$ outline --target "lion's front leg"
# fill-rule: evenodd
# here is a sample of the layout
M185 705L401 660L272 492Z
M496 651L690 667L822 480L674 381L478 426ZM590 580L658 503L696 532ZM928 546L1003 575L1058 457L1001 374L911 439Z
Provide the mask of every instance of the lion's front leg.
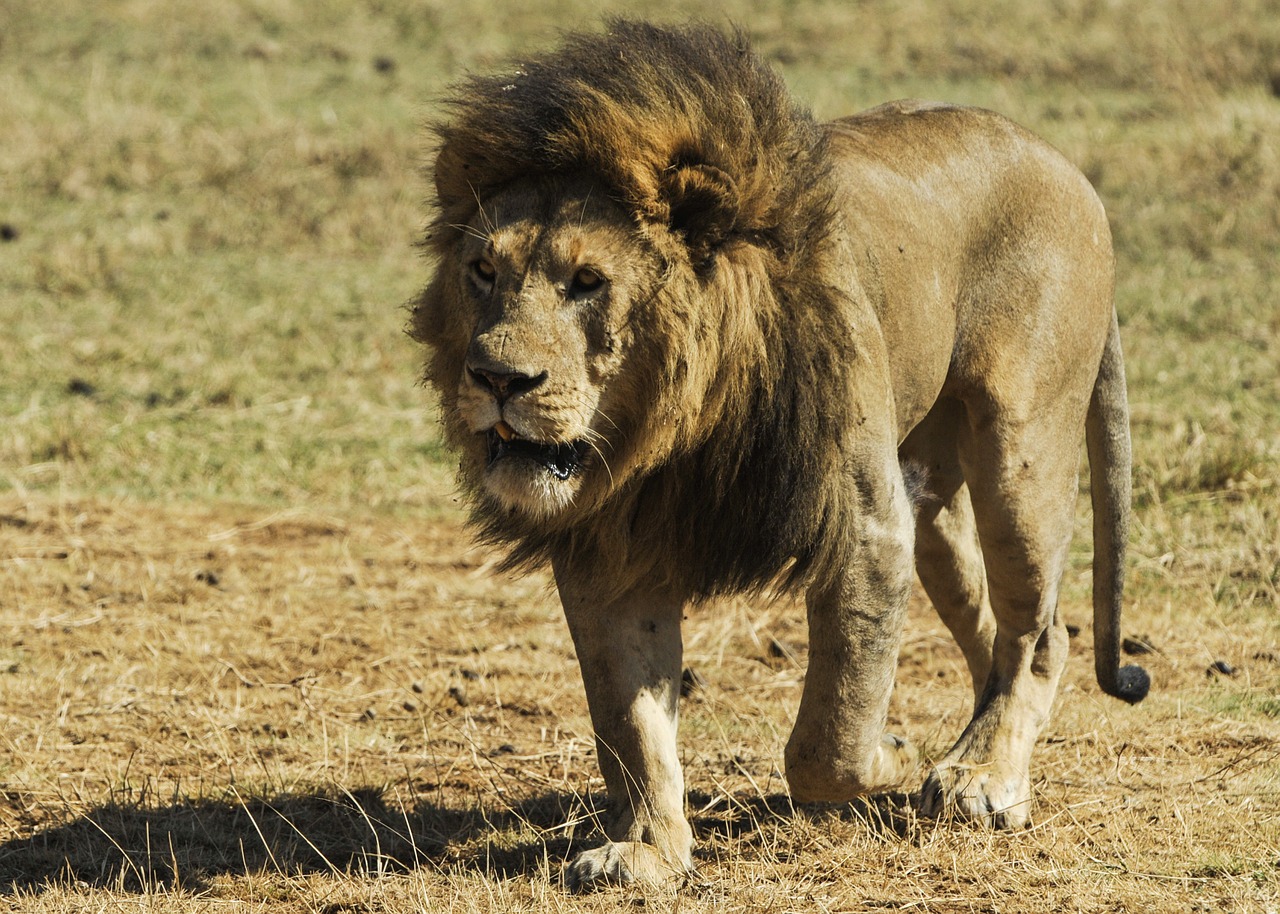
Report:
M859 479L857 489L862 497L859 521L844 555L846 564L808 593L809 664L797 719L786 749L787 776L792 794L797 800L839 802L904 783L917 769L917 752L908 743L884 732L913 571L912 510L895 457L877 478ZM859 470L869 476L875 468L866 464Z
M556 581L578 655L595 733L599 763L604 777L611 807L604 846L581 853L569 864L566 875L570 888L586 891L608 883L642 882L659 885L677 880L692 870L692 832L684 814L684 787L676 740L682 654L681 625L684 600L667 593L637 590L615 600L602 601L593 596L589 575L583 569L556 562Z

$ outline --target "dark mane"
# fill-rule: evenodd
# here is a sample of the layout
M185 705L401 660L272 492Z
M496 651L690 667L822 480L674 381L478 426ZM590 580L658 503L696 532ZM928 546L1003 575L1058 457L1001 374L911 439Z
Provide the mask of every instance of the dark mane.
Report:
M794 103L778 75L753 53L741 32L728 36L706 25L673 30L627 20L611 20L606 34L569 34L558 50L514 62L502 74L473 76L458 86L444 104L449 117L433 125L440 142L434 172L439 208L438 228L466 223L481 200L515 180L553 174L593 173L641 219L667 223L682 216L669 210L670 187L663 183L681 166L709 166L728 178L733 190L731 206L714 214L715 231L745 237L766 236L773 249L789 257L810 245L813 169L824 170L823 135L807 111ZM447 241L450 232L435 231L433 237Z
M638 360L652 376L633 434L648 444L663 440L663 459L622 484L603 507L565 523L518 516L489 502L463 472L483 539L510 547L509 565L533 565L552 557L590 556L619 571L619 588L643 575L664 574L696 596L807 581L833 564L850 535L849 487L841 482L852 405L841 396L854 356L846 294L829 281L843 236L836 222L824 130L790 96L777 74L750 50L744 37L701 26L672 30L630 21L611 21L606 34L571 34L557 51L517 61L502 75L470 77L446 102L447 117L434 127L440 142L434 173L439 209L427 242L444 259L481 202L514 181L556 175L591 174L671 256L669 273L650 313L637 315L649 334ZM427 369L447 407L459 362L438 352ZM414 333L421 340L439 340L422 306ZM676 404L698 402L697 416ZM691 377L702 386L691 399Z

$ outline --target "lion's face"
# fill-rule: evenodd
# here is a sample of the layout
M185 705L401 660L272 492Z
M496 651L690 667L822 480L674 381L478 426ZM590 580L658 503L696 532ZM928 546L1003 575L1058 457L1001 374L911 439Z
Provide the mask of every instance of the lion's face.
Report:
M585 182L542 181L519 184L483 201L473 221L463 228L450 263L441 264L456 292L456 320L461 322L455 345L466 344L457 368L454 421L472 477L498 505L536 517L555 516L592 490L600 493L611 487L611 462L618 451L621 414L635 411L623 398L636 392L622 379L632 335L627 321L637 303L651 297L660 273L658 263L623 210Z

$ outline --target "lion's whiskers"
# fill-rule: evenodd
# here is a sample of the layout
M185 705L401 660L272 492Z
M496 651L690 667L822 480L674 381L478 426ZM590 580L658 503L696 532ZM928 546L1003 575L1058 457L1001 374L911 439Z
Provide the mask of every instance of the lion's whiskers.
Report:
M595 187L589 187L583 201L578 220L578 227L581 231L586 219L587 208Z
M597 442L608 442L604 435L584 423L585 430L581 438L599 458L609 478L611 489L615 487L616 483L607 459ZM607 422L616 431L620 431L619 426L603 411L598 408L594 412Z
M620 431L620 429L616 422L613 421L610 416L598 408L597 408L594 413L599 416L607 422L616 431ZM593 431L595 430L588 429L591 434L599 434Z
M489 234L480 231L472 226L464 224L449 224L448 227L461 232L468 236L487 243L490 238Z
M591 432L583 440L599 458L609 478L611 490L616 487L615 481L607 459L601 449L596 443L596 440L604 440L602 436L595 432Z
M483 239L487 241L496 229L496 225L486 212L482 201L474 185L468 182L468 185L476 202L478 213L486 230L486 234Z

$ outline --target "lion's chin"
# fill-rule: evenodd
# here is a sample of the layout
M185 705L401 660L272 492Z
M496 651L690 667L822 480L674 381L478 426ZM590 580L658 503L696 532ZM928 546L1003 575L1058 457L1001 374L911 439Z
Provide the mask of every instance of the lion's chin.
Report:
M537 516L549 516L560 513L571 504L581 485L586 448L583 444L544 444L513 436L509 433L504 436L493 430L487 433L487 462L484 479L487 492L504 507Z
M548 518L561 513L571 505L581 485L581 477L578 473L562 478L529 458L509 457L488 465L484 475L484 486L490 497L504 508L540 518Z

